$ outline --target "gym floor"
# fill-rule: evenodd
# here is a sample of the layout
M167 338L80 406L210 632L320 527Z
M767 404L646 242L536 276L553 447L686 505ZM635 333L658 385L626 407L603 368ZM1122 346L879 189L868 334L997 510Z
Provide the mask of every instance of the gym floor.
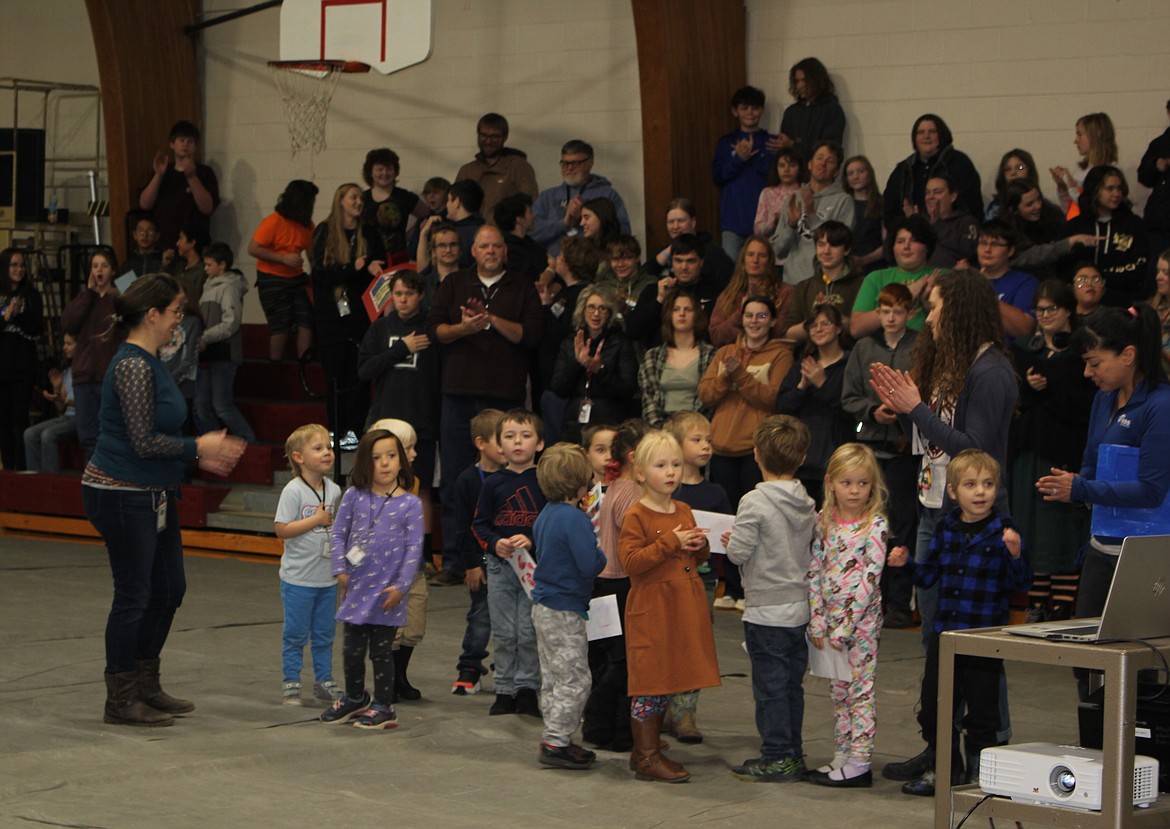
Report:
M512 825L638 827L669 825L818 825L873 828L931 826L933 800L907 796L878 773L884 763L918 754L922 746L914 716L923 661L918 630L885 632L877 677L878 730L873 789L834 791L805 783L761 784L739 782L728 768L758 754L748 662L738 613L717 612L714 626L724 685L701 692L697 720L707 739L699 746L672 745L669 753L693 774L689 783L676 785L635 782L624 754L601 752L594 768L579 772L545 769L536 762L541 722L526 716L488 717L493 695L451 696L467 598L461 587L431 588L427 635L410 665L410 679L424 694L422 701L398 704L399 728L373 733L315 722L317 708L280 705L280 608L276 563L187 555L188 594L162 658L164 688L195 701L198 710L165 729L103 725L103 629L112 589L104 549L97 543L0 534L0 604L5 610L0 642L0 827L47 825L106 829L340 825L453 826ZM1015 741L1075 741L1075 686L1066 670L1008 664ZM832 756L832 710L827 681L806 676L805 752L811 766ZM333 650L340 682L340 635Z

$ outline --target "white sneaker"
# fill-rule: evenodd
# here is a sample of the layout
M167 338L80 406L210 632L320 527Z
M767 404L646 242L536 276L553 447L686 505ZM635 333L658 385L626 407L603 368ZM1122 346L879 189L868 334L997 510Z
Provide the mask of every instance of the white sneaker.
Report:
M712 606L716 609L725 610L733 610L736 606L736 600L728 595L724 595L715 599Z
M742 612L746 609L746 604L745 599L741 598L734 601L734 607L737 611Z

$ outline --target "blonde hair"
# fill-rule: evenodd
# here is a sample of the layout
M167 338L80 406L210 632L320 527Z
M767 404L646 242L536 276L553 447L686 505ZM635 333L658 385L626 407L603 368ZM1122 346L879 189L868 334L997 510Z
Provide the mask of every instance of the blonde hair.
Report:
M649 430L640 440L635 451L633 462L633 466L638 473L643 473L655 459L668 453L676 456L681 460L683 455L681 446L676 438L671 434L663 430Z
M559 442L545 451L536 467L538 485L548 503L576 500L583 488L587 488L592 481L593 469L584 451L576 444L565 442Z
M347 232L344 226L341 203L345 195L351 190L361 191L360 185L351 182L340 185L335 192L329 216L326 221L326 231L323 258L324 266L345 265L351 263L351 249ZM354 259L364 258L367 254L365 241L362 231L361 219L356 229L356 242L353 252Z
M374 422L366 431L381 430L389 431L398 437L404 447L414 447L417 443L417 435L412 425L404 420L393 418L383 418Z
M288 460L290 470L293 474L298 476L302 474L301 466L292 457L293 452L301 452L314 435L322 433L329 441L329 431L324 425L314 423L304 425L294 430L285 441L285 454Z
M987 470L992 474L997 488L1000 484L1001 469L998 461L986 452L976 449L967 449L952 458L946 468L946 486L950 489L957 488L962 475L971 470Z
M471 439L480 438L486 442L496 437L504 416L504 412L498 409L490 408L485 408L476 413L471 419L470 424Z
M831 456L826 467L823 506L820 515L820 528L823 535L827 537L838 505L832 482L841 477L849 470L859 468L869 476L871 484L870 493L861 518L867 524L877 515L884 514L888 492L876 457L871 447L858 443L847 443L838 447Z
M696 430L703 430L710 431L712 427L710 420L701 413L696 411L684 410L672 414L663 425L663 429L670 433L681 444L689 433Z

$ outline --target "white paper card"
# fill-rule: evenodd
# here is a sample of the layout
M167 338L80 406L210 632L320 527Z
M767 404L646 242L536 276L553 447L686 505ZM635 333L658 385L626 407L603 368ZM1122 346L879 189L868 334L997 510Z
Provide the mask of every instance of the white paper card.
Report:
M726 550L722 542L722 537L724 533L732 530L735 518L733 515L698 510L694 510L693 515L697 526L707 531L707 537L711 554L726 554Z
M134 282L138 279L138 276L132 269L121 276L114 280L114 285L120 293L125 293Z
M527 548L519 548L513 554L511 558L506 559L510 564L530 601L534 587L534 575L536 564Z
M593 598L589 605L586 627L587 639L593 641L622 635L622 630L616 595L612 594Z
M823 650L817 649L810 641L807 643L809 656L809 673L813 676L831 679L848 681L852 680L852 672L849 664L847 651L834 649L825 638Z

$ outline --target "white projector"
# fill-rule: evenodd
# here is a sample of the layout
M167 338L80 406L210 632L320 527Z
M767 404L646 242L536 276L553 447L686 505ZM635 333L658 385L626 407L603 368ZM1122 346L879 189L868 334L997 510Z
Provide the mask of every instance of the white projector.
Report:
M1059 805L1086 810L1102 809L1103 751L1076 746L1037 742L988 748L981 752L979 785L985 793L1008 797L1015 801ZM1133 806L1145 807L1155 802L1158 796L1158 760L1145 756L1134 756Z

